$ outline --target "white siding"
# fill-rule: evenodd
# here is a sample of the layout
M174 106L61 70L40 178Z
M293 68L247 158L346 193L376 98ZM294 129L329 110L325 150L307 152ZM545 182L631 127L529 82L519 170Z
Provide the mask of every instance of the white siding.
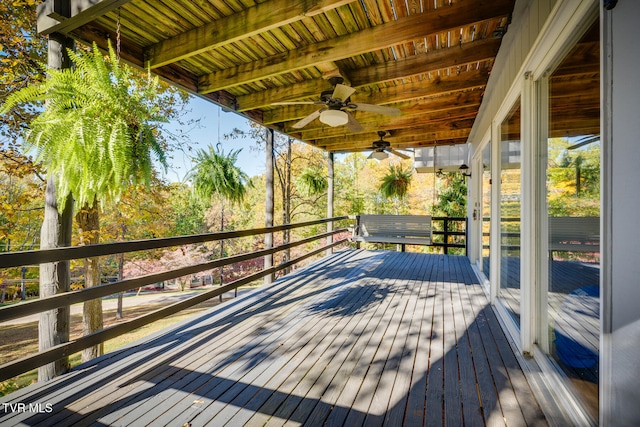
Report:
M638 224L640 202L637 196L640 185L640 175L637 168L640 163L640 86L638 82L638 70L640 66L640 50L637 45L640 32L638 21L640 14L640 1L620 1L612 11L603 11L603 134L604 150L603 173L603 192L605 196L603 207L602 272L603 279L602 307L603 327L601 369L601 426L640 426L640 266L637 259L640 252L640 228Z
M481 108L470 135L469 142L476 146L480 143L480 139L491 126L491 122L496 115L514 82L521 77L523 65L528 53L533 46L556 1L552 0L536 0L532 1L518 0L515 5L513 18L503 41L490 77Z

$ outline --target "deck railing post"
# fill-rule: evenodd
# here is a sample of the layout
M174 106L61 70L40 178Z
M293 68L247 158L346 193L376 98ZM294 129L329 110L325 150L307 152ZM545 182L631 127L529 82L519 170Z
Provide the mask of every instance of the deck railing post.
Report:
M446 216L443 221L444 241L444 255L448 255L449 236L448 231L448 219Z

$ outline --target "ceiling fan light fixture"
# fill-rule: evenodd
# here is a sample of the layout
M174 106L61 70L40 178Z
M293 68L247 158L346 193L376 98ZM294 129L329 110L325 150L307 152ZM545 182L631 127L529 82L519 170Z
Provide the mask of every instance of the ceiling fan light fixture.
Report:
M323 123L330 126L334 127L343 125L347 124L348 120L348 115L346 112L339 110L333 110L329 109L321 112L320 115L319 120Z
M374 150L368 158L369 159L383 160L388 158L389 156L387 153L381 150L376 150L375 152Z

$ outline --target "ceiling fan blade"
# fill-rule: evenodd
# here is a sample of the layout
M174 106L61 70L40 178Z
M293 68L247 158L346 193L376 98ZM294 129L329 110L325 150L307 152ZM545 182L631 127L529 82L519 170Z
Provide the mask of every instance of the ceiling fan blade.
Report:
M356 133L361 132L364 130L360 123L355 119L351 113L345 112L347 114L348 118L347 126L350 132Z
M397 108L393 107L375 105L371 104L366 104L363 103L359 104L354 104L357 110L362 111L380 114L390 116L401 116L401 110Z
M336 84L332 97L334 99L340 99L341 101L345 101L357 90L353 88L345 85L340 84Z
M304 127L311 122L319 117L321 112L323 111L323 108L312 113L299 121L292 126L295 129L300 129Z
M274 102L269 105L306 105L323 104L323 102L317 101L285 101L281 102Z
M411 157L403 153L393 149L388 149L389 152L403 159L410 159Z

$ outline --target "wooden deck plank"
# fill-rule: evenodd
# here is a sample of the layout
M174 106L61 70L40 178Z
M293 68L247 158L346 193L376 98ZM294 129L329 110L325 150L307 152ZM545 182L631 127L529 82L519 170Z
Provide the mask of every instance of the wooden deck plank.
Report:
M259 316L248 314L239 319L235 319L239 327L234 329L233 334L228 334L217 340L206 339L201 342L213 341L218 349L226 348L227 352L220 352L213 360L206 357L209 349L205 345L198 346L196 351L187 353L180 358L173 357L171 364L159 363L153 370L146 373L146 377L156 377L162 380L156 384L142 382L140 387L128 391L129 399L119 397L119 404L110 406L108 415L104 422L114 422L121 415L117 409L127 407L128 401L135 397L138 407L135 416L142 416L145 408L157 414L158 410L158 402L162 403L162 407L170 407L176 396L172 391L179 391L192 390L202 385L197 380L198 376L203 381L209 379L204 372L208 372L206 366L228 366L227 359L232 356L240 357L234 349L243 348L247 354L263 342L255 339L251 347L243 347L245 339L250 338L258 325L266 319ZM264 300L252 306L252 314L259 313L271 304L270 300ZM276 318L286 311L286 305L279 309L268 314ZM174 394L173 399L167 399L166 393ZM146 397L153 400L144 406ZM181 369L189 369L186 377ZM289 294L290 287L283 291ZM291 283L295 289L296 280ZM178 383L174 385L174 381L179 377ZM205 329L209 326L200 326ZM215 327L210 331L216 331ZM263 339L269 339L266 335Z
M434 305L434 309L431 315L431 321L433 325L431 329L431 343L429 357L429 364L427 372L426 403L424 423L429 426L443 426L444 376L443 361L444 353L444 283L444 259L439 257L435 275L431 280L435 280L436 297Z
M249 406L255 411L259 409L259 405L274 394L272 390L278 390L283 395L282 385L295 370L307 373L316 363L323 366L326 362L322 360L330 354L327 350L336 345L340 345L352 333L352 329L355 325L346 316L325 316L326 325L311 336L307 333L302 353L296 357L298 364L293 360L288 361L277 373L261 382L258 378L256 382L265 385L259 389L262 393L262 398L256 393L250 396L246 394L247 401L234 399L234 405L241 406L245 409ZM359 307L363 307L375 300L374 287L372 286L364 292L355 292L349 291L345 293L343 287L327 297L326 301L316 304L316 309L346 312L357 311ZM227 404L224 409L212 415L207 422L212 425L221 425L233 416L235 424L239 424L239 417L234 415L240 410ZM245 411L245 418L241 424L247 423L252 414L252 411ZM346 285L352 277L348 276L340 280ZM206 410L212 413L216 411L216 407L212 405ZM202 418L208 419L203 411ZM306 322L312 328L316 325ZM197 418L192 421L197 424L199 420Z
M298 376L292 376L286 380L284 385L277 389L281 392L272 396L249 421L248 425L262 425L268 422L272 418L277 419L288 406L282 406L289 396L308 373L312 371L317 362L312 360L305 367ZM372 312L371 317L367 316L367 319L372 321L360 322L356 325L356 329L352 336L356 336L355 340L347 341L345 345L338 347L337 353L333 359L336 359L328 366L340 366L343 360L348 360L347 355L353 349L358 347L360 340L364 338L367 327L373 326L379 317L376 317L376 313L384 307L384 303L380 303ZM362 284L373 289L381 295L386 295L388 289L384 282L375 277L370 278L366 278ZM387 274L391 267L391 262L389 264L371 272L383 275ZM325 365L329 362L324 361L319 365ZM299 403L297 396L292 398ZM380 300L376 294L376 301ZM338 387L335 383L333 387Z
M248 302L242 301L238 305L216 311L219 315L204 320L205 326L196 322L181 333L187 338L180 340L169 334L159 337L159 348L150 347L150 352L143 352L133 355L134 359L124 368L120 367L117 362L121 359L116 356L116 360L97 372L97 377L90 375L84 377L81 383L91 388L86 390L96 390L89 393L79 393L82 389L67 389L66 391L71 397L60 394L54 397L52 404L57 405L66 405L66 411L51 417L42 416L43 422L51 422L80 423L79 419L96 407L102 407L102 412L114 410L128 402L127 395L141 391L129 383L134 378L150 374L149 367L136 362L147 359L154 362L155 368L152 375L159 375L162 379L162 372L171 366L165 362L170 358L176 358L176 354L171 351L166 351L164 346L165 341L170 345L180 344L188 348L192 345L190 339L194 333L190 330L197 330L199 335L195 335L202 342L206 342L219 335L221 341L237 339L243 336L238 330L233 334L220 334L228 330L232 320L240 324L244 320L249 322L245 329L246 333L250 333L255 329L250 325L259 321L251 312L244 310L248 306L256 307L272 304L272 299L289 292L297 283L295 279L291 282L278 285L272 289L266 290L266 295L259 294L254 298L247 298ZM118 405L106 407L104 403L118 400ZM96 362L90 362L87 372L92 373L91 368ZM218 326L214 327L207 326L213 321L217 321ZM143 387L148 388L151 384L142 382ZM189 357L194 354L188 351L185 357ZM108 382L106 387L101 386L103 382ZM112 371L111 366L120 370ZM328 267L336 260L328 262ZM58 400L64 397L68 400ZM68 405L69 400L74 405ZM94 417L100 414L92 413ZM114 376L118 381L113 381Z
M468 332L470 326L467 322L467 320L473 321L473 318L469 319L465 316L464 308L461 297L462 287L466 286L464 282L464 277L458 276L458 279L452 283L452 298L456 337L457 335L457 344L459 365L460 387L463 424L472 427L484 425L481 405L479 401L474 353L475 349L472 348ZM463 274L459 269L460 265L455 265L456 273Z
M459 364L469 363L469 359L462 359L467 355L463 353L460 355L459 342L463 337L456 333L455 302L454 290L456 278L455 269L455 260L448 257L445 260L444 271L448 273L445 277L444 286L444 338L445 342L444 371L445 390L444 397L444 409L445 425L463 425L463 421L462 417L463 411L460 390L460 368Z
M53 404L52 414L0 413L0 425L181 425L203 426L240 425L407 425L547 425L534 396L466 258L412 253L348 250L336 254L276 282L272 288L260 290L214 308L170 330L78 368L64 376L1 398L0 403L37 401Z
M472 298L472 304L476 312L480 333L487 356L490 362L490 366L493 382L497 386L499 407L489 408L489 420L488 424L493 425L500 422L496 419L502 417L513 421L522 425L526 425L526 423L514 391L507 369L501 356L501 348L511 350L504 334L500 329L499 332L491 330L497 322L494 312L486 305L482 305L477 298Z
M425 273L425 279L429 284L425 299L420 326L418 333L418 340L414 362L407 399L406 408L404 414L404 425L422 425L425 420L427 380L427 374L429 367L429 357L433 331L433 315L437 292L435 283L430 279L434 274L437 267L437 257L431 258L430 267Z
M411 300L415 300L415 295L407 280L403 279L395 281L395 286L401 292L395 310L379 345L374 355L351 410L345 421L344 425L379 425L384 419L384 415L389 403L391 389L390 385L395 381L395 373L390 363L399 355L393 351L395 346L396 351L402 350L407 338L403 339L403 334L401 326L406 316L407 310ZM415 262L406 267L411 270L415 269Z
M259 349L263 354L258 355L259 359L250 356L246 361L242 362L242 357L235 364L235 369L231 371L212 374L210 376L216 375L216 378L207 378L208 382L193 392L191 397L187 396L178 402L172 402L172 412L179 413L178 417L171 420L172 424L181 425L192 420L205 410L210 413L208 407L212 404L216 407L217 400L221 398L223 403L232 400L228 394L233 393L234 387L246 387L252 380L254 376L262 374L265 369L272 370L286 361L280 356L270 356L276 351L291 337L284 334L294 328L302 326L302 330L293 330L296 334L292 336L301 339L310 332L313 325L298 321L297 314L300 310L296 310L288 315L285 322L273 325L270 329L278 332L274 334L265 334L269 342L267 344L271 350L264 346ZM335 284L337 279L323 282L330 290ZM234 374L243 372L247 371L248 377L238 377ZM354 268L345 279L348 280L351 274L357 274L359 270ZM165 422L166 418L158 419L158 424ZM255 365L256 369L246 370L251 365ZM261 367L261 363L268 359L271 363L266 363ZM267 328L268 323L263 323L260 327ZM193 406L192 401L198 401L197 405ZM175 411L176 407L183 410ZM289 328L284 327L289 323ZM323 275L317 278L322 279ZM293 338L293 343L297 342Z
M323 424L330 412L331 408L335 406L337 401L345 386L348 379L357 365L358 358L355 350L355 346L344 354L344 363L342 363L331 384L324 389L322 400L328 405L317 405L310 417L306 420L305 425L312 426ZM359 333L358 338L363 340L366 338Z
M315 416L320 417L325 415L329 418L325 421L328 425L339 420L341 424L350 411L351 403L355 398L367 372L373 360L373 356L388 325L389 316L395 309L401 297L401 292L394 286L398 279L408 265L403 263L394 263L394 268L388 271L388 274L381 284L387 297L377 308L372 321L366 324L358 336L343 362L337 361L341 366L339 371L343 372L341 377L334 377L333 392L328 396L324 396L322 400L331 405L334 409L330 411L320 409ZM398 258L397 254L393 253L388 261ZM307 420L306 425L313 425L311 421ZM329 385L323 385L325 391ZM345 397L352 400L345 401Z
M325 368L313 385L306 397L314 399L299 405L294 413L294 419L301 418L306 419L305 424L312 426L322 422L331 409L331 405L336 404L333 398L336 394L331 395L331 388L335 390L341 387L339 385L344 384L340 378L336 378L337 372L341 372L346 379L346 371L352 372L354 364L346 364L342 362L347 360L347 355L336 354L332 361L328 362ZM321 405L315 402L323 402Z
M429 293L430 282L424 279L431 271L433 257L423 261L417 275L414 279L414 285L419 287L414 298L416 300L413 312L410 315L410 323L407 329L406 341L404 347L404 351L400 356L396 377L390 397L388 400L388 405L384 422L385 425L401 425L403 421L408 405L408 398L412 382L412 377L417 360L423 359L427 359L426 354L420 354L419 349L420 333L424 317L425 308L429 299Z
M461 274L464 279L465 286L460 289L460 297L466 322L470 345L473 350L473 358L477 383L476 385L482 406L481 410L485 425L494 427L505 427L505 419L502 415L498 394L492 375L490 365L492 361L485 350L483 338L479 328L486 327L486 319L478 314L485 308L488 308L488 302L482 289L472 271L468 268L461 268ZM481 301L476 305L475 300ZM476 286L468 286L474 284Z
M379 344L382 340L393 317L400 304L401 292L390 292L391 297L378 317L379 320L375 328L370 328L366 335L367 339L360 341L363 343L356 353L357 360L354 369L349 376L344 386L335 403L334 408L326 419L325 424L329 426L344 425L358 425L356 424L349 424L345 421L353 411L366 411L365 405L367 404L366 400L360 392L367 373L371 367Z

